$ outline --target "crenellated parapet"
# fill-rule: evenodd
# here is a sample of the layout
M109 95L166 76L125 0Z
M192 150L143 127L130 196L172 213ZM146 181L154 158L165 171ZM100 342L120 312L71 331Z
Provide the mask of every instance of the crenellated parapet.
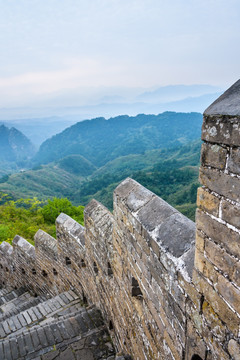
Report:
M240 191L240 80L210 107L205 111L202 136L203 140L201 160L200 179L203 186L198 191L198 207L196 225L159 197L130 178L123 181L114 192L114 209L113 214L97 201L93 200L85 207L85 228L65 214L61 214L56 221L56 240L41 230L35 234L35 248L19 236L14 237L13 246L6 243L0 244L0 285L23 286L34 293L51 296L73 288L83 300L100 308L118 350L132 355L134 359L166 359L187 360L240 359L239 335L240 327L240 246Z

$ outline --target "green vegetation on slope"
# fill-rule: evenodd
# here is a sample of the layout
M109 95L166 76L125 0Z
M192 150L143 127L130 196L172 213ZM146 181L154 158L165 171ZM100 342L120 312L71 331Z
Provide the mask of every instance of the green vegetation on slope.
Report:
M73 194L76 189L79 188L80 184L83 180L83 178L66 171L60 168L55 164L45 165L37 167L34 169L10 175L8 180L4 183L0 183L0 191L4 192L11 195L14 199L25 198L31 198L36 197L41 200L46 200L53 197L66 197L71 200Z
M18 130L14 128L9 129L4 125L0 125L0 162L10 163L9 166L16 166L17 163L20 168L26 160L35 153L34 147L28 138Z
M68 199L59 199L55 198L44 203L36 199L20 199L16 201L5 199L8 197L4 194L0 194L0 199L0 218L0 242L5 241L11 243L15 235L19 235L23 237L31 243L33 243L33 239L34 235L40 228L52 236L56 236L55 221L58 215L62 212L70 216L83 225L83 206L74 207Z
M75 205L86 205L93 197L101 202L111 210L113 193L116 186L126 177L131 177L161 197L189 217L194 220L196 197L196 190L198 186L198 171L201 141L197 140L188 144L169 149L161 149L149 150L142 154L132 154L120 157L108 162L108 163L94 171L95 167L81 156L77 155L72 155L50 164L38 166L31 170L9 176L5 183L0 183L0 190L11 195L14 199L23 198L30 198L37 197L40 201L55 197L66 197ZM84 177L84 173L89 175Z
M80 155L99 168L108 162L117 158L131 154L143 154L145 151L154 149L175 147L192 141L200 137L202 118L201 113L182 113L166 112L158 115L147 115L141 114L134 117L124 116L120 116L107 120L103 118L99 118L80 122L68 128L61 133L54 136L43 143L40 148L33 161L38 164L49 163L60 159L69 155Z
M195 220L196 198L197 189L199 185L198 180L198 172L201 142L199 140L188 145L169 150L161 150L151 151L142 156L138 155L138 161L135 162L136 158L133 156L118 159L107 165L93 174L93 176L83 183L78 191L75 192L75 200L80 200L83 205L87 203L93 198L101 202L110 209L112 209L112 193L117 185L125 178L129 176L137 181L144 186L158 195L191 219ZM137 170L137 165L141 169Z
M69 155L58 161L58 163L57 163L59 167L60 168L72 174L85 177L91 175L96 169L96 167L89 161L82 156L80 155Z

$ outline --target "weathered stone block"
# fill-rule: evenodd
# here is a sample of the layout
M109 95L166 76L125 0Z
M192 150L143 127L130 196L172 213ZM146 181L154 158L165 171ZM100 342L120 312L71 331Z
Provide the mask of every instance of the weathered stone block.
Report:
M137 214L137 217L139 221L146 230L150 232L154 230L160 224L165 222L167 218L178 211L175 209L159 197L155 196L152 200L147 203Z
M128 178L125 179L125 180L121 182L115 190L114 193L114 200L120 200L120 202L123 202L134 189L138 183L132 179Z
M209 115L217 115L221 114L224 115L228 115L229 118L233 115L240 115L240 107L239 103L240 91L240 80L238 80L218 98L205 110L204 114Z
M238 263L237 261L233 270L233 277L232 279L235 284L239 287L240 287L240 263L238 260Z
M166 330L164 332L164 338L171 351L173 355L175 360L181 360L182 358L182 349L180 349L177 347L176 346L176 342L173 341Z
M240 192L239 179L236 177L232 177L231 175L218 171L220 170L205 168L201 167L200 170L199 176L200 182L211 190L230 199L231 200L238 202L240 202Z
M236 340L232 339L231 339L228 344L228 350L230 354L231 355L233 360L240 360L240 345Z
M203 276L204 274L205 278L209 279L210 283L211 281L213 285L214 284L218 281L218 273L213 264L210 262L205 257L205 263L203 271Z
M228 164L228 170L231 172L239 175L240 173L240 148L238 147L236 148L232 148L231 150L229 159ZM238 146L240 145L239 143Z
M215 115L217 116L206 115L203 120L202 133L202 140L209 141L207 142L222 144L239 146L240 142L240 116L233 116Z
M225 301L219 296L214 288L196 271L194 271L193 276L193 280L196 287L204 296L209 304L211 304L212 307L217 316L223 321L232 332L235 336L238 336L239 324L239 319L235 312L234 312L227 306Z
M234 269L236 264L236 259L228 254L225 250L208 239L206 239L205 242L205 253L207 257L215 266L231 278L232 278Z
M196 269L197 269L201 272L203 273L205 265L206 260L203 253L196 248L195 253L195 260L194 264Z
M220 199L216 196L211 193L205 189L201 187L198 188L197 201L197 206L201 209L209 213L214 215L214 216L218 217L219 213L219 211Z
M218 280L216 284L216 288L218 291L230 306L240 315L240 290L239 290L227 279L220 274L218 276ZM239 326L240 324L240 319L239 321Z
M205 244L205 237L203 233L201 231L197 230L196 233L196 241L195 245L198 250L203 253L204 252Z
M191 247L191 248L181 256L181 261L183 261L184 265L183 264L182 270L184 274L184 276L186 276L186 272L191 280L192 276L192 272L194 267L195 247L193 243Z
M184 279L182 275L178 272L178 281L182 288L184 289L186 298L188 296L197 309L200 309L200 301L201 295L192 282L189 282Z
M186 353L186 360L192 360L193 356L194 355L198 354L203 359L205 358L206 350L206 345L196 331L196 329L194 326L193 322L189 319L187 323L187 334Z
M240 257L240 235L236 232L229 228L225 225L213 219L202 211L198 209L196 213L197 223L198 229L202 230L206 235L225 248L227 252L235 256ZM231 241L228 240L231 239Z
M225 169L227 154L227 149L215 144L204 143L202 144L201 153L201 162L202 166L210 166L221 170Z
M166 251L171 253L173 256L178 257L182 256L185 252L189 250L195 241L195 224L190 220L181 214L177 212L169 216L164 222L159 225L152 235L160 244Z
M207 326L202 327L202 332L205 339L214 337L218 339L219 343L220 341L224 342L225 341L226 333L227 330L225 325L224 325L216 314L211 306L208 302L204 300L202 304L202 313L204 318L204 322Z
M234 204L234 205L228 201L224 200L222 202L222 219L232 225L240 229L240 204Z

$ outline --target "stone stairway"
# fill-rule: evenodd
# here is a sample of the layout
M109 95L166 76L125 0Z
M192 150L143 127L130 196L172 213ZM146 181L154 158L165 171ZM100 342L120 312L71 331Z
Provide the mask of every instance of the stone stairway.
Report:
M83 307L79 298L73 291L67 291L49 299L42 297L33 297L22 288L17 290L11 289L0 289L0 360L20 360L24 359L47 360L59 359L66 360L89 360L106 359L110 360L124 358L115 356L115 352L108 332L100 313L94 306Z

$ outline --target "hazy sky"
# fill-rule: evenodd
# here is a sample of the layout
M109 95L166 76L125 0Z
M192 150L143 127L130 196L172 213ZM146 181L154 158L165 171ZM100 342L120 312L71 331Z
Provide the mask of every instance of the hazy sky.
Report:
M239 78L240 50L240 0L0 0L0 106L24 106L39 98L46 99L66 93L72 94L75 90L90 93L93 88L106 87L137 87L148 88L170 84L210 84L228 87Z

